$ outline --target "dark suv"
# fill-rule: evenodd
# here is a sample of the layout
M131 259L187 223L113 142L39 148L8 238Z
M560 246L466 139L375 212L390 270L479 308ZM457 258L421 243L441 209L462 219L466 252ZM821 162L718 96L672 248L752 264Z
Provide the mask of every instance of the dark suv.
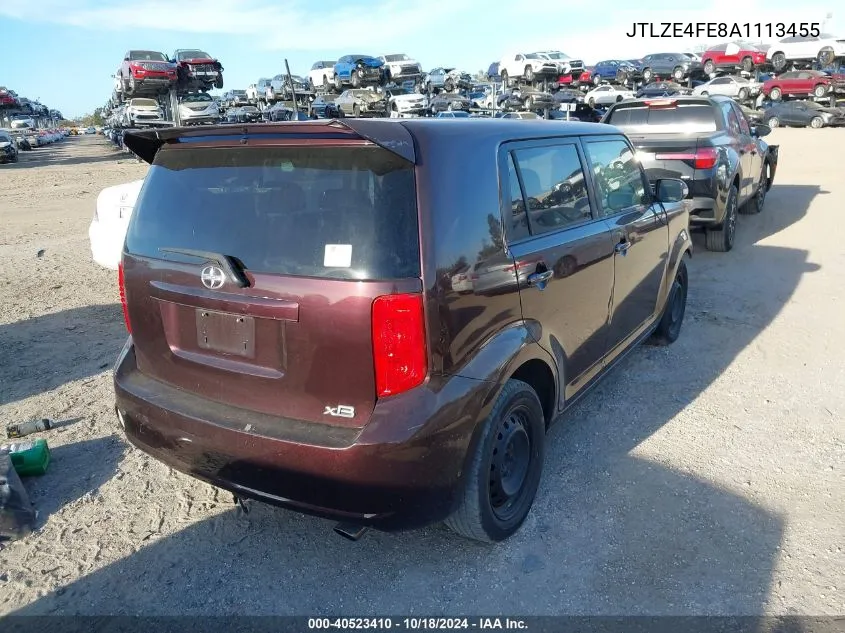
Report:
M497 542L516 532L528 513L541 479L546 428L634 345L650 336L667 343L679 336L687 295L687 271L682 256L691 250L683 182L657 181L654 195L627 138L611 125L539 121L345 119L328 121L175 129L127 133L125 145L151 165L128 229L118 278L130 337L117 360L114 377L117 417L131 442L172 467L243 496L339 520L338 532L355 538L368 526L395 531L443 521L468 538Z

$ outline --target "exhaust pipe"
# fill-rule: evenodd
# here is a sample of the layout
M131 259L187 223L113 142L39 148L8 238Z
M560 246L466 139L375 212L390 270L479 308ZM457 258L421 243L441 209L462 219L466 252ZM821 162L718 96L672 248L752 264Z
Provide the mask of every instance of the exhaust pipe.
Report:
M368 531L368 527L350 523L337 523L333 529L336 533L345 538L352 541L357 541Z

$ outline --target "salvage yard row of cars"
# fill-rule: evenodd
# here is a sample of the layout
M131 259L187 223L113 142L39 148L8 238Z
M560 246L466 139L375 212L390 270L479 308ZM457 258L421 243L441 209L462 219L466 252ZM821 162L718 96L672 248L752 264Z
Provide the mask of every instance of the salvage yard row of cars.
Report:
M731 251L741 214L761 214L776 174L779 147L765 143L766 124L751 125L737 101L722 95L682 95L668 98L626 99L610 105L601 124L459 118L447 124L433 118L369 119L350 117L271 124L124 131L123 144L150 167L145 179L101 191L89 232L94 260L116 270L128 339L115 364L116 419L130 443L173 468L244 497L336 520L335 532L355 540L369 528L398 531L443 522L464 538L501 542L519 530L531 510L542 476L546 430L633 347L644 342L668 345L680 336L691 279L685 261L692 251L691 230L705 231L708 250Z
M276 75L218 99L204 91L183 94L180 105L205 118L213 105L229 125L112 131L129 152L151 165L145 179L102 190L88 233L95 262L116 270L128 338L113 372L118 422L132 444L176 469L244 497L336 520L335 532L355 540L367 529L399 530L443 522L465 538L501 542L518 531L531 510L542 475L546 430L633 347L646 341L668 345L680 336L691 279L684 260L692 253L691 231L702 232L706 250L732 252L743 215L762 214L777 173L780 147L764 140L777 125L836 125L832 96L840 88L835 72L789 67L795 52L733 49L726 45L697 58L660 53L638 60L609 60L591 68L556 51L513 55L491 68L488 86L450 68L426 72L406 54L316 62L307 76ZM828 87L795 101L791 73L806 74ZM832 62L814 43L808 65ZM560 124L563 103L571 116L597 122ZM783 71L765 80L758 75L764 64ZM140 116L135 96L121 106ZM691 79L706 68L714 76Z

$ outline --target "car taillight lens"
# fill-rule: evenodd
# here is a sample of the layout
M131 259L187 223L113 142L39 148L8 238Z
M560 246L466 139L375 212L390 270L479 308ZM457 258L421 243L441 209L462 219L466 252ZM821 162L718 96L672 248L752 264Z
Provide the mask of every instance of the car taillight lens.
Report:
M377 393L378 397L395 395L420 385L425 379L427 372L427 352L423 303L423 297L419 294L397 294L377 297L372 304L372 328L373 350Z
M131 334L132 330L128 312L125 288L125 281L123 264L121 261L118 265L118 278L120 299L127 331Z
M692 152L666 153L659 153L655 155L655 160L681 160L690 164L696 169L710 169L716 164L718 157L718 153L715 148L702 148Z

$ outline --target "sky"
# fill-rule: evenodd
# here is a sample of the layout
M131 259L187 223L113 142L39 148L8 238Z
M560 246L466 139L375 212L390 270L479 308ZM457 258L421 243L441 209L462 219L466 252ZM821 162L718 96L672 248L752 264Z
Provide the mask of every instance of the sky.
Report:
M578 2L575 10L558 0L533 0L529 2L473 0L163 0L0 0L0 84L62 112L66 118L81 116L106 103L112 91L112 77L128 49L159 50L169 55L177 48L200 48L218 58L224 66L224 89L245 88L252 82L283 72L286 58L294 74L305 74L315 60L336 58L345 54L408 54L428 69L440 66L457 67L473 74L508 53L558 49L589 64L603 59L639 57L654 52L682 52L700 45L717 44L727 38L660 38L626 37L634 22L662 23L667 22L785 23L818 22L827 31L845 38L845 11L833 14L833 2L781 0L711 0L692 10L672 8L676 3L654 0Z

